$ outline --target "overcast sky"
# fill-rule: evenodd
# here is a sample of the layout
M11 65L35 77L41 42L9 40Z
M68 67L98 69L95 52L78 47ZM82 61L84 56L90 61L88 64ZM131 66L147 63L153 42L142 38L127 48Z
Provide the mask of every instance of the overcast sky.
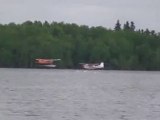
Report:
M34 21L36 20L44 22L45 20L49 22L56 21L56 22L75 23L80 25L97 26L102 26L113 29L116 22L119 18L121 24L123 25L126 21L134 21L137 30L138 29L144 29L148 28L151 30L155 30L159 32L160 32L160 0L0 0L0 23L3 24L7 24L11 22L20 23L24 22L28 20Z

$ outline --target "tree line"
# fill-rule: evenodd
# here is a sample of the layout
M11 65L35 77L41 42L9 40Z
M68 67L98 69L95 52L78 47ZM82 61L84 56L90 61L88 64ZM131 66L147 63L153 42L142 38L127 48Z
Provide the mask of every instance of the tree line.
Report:
M0 24L0 67L17 67L30 68L35 66L34 60L37 58L58 58L62 59L58 64L59 68L78 68L80 63L94 63L104 61L105 65L105 69L112 69L135 70L160 70L160 34L148 29L144 30L135 30L135 25L133 21L129 22L127 21L122 27L118 19L113 30L105 28L101 26L95 27L89 27L85 25L70 24L61 22L60 23L56 22L48 23L47 21L43 22L37 21L27 21L21 24L10 23L8 24Z

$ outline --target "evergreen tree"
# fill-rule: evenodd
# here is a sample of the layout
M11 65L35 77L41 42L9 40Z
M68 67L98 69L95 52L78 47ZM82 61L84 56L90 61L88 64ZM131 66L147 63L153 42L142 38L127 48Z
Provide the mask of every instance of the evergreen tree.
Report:
M150 32L148 28L147 28L144 33L147 35L150 35Z
M130 26L128 20L124 25L123 30L130 30Z
M141 31L142 35L144 32L144 30L142 28Z
M115 26L114 30L119 31L121 30L121 25L118 19L117 22Z
M151 32L151 35L155 35L155 31L153 29Z
M133 21L131 21L130 25L131 23L130 28L130 30L133 31L135 30L135 26Z

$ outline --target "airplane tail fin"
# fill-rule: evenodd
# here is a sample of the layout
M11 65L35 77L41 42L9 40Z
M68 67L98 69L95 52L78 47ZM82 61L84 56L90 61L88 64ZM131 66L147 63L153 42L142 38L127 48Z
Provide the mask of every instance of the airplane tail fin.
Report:
M104 62L101 62L100 65L102 67L104 67Z

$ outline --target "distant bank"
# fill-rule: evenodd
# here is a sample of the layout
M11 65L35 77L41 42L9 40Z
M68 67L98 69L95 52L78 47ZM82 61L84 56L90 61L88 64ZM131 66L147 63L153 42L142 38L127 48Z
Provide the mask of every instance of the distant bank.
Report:
M51 23L45 22L43 23L39 21L32 22L27 20L25 23L19 24L12 23L4 25L0 24L0 67L25 68L31 68L35 67L34 59L39 58L60 58L62 61L57 62L57 68L66 68L68 69L79 68L79 63L98 63L103 61L105 66L104 69L109 69L132 70L160 70L160 34L155 32L154 30L136 30L133 22L126 22L123 28L117 20L114 31L101 26L97 27L89 27L84 25L80 26L76 24L59 23L55 22Z

